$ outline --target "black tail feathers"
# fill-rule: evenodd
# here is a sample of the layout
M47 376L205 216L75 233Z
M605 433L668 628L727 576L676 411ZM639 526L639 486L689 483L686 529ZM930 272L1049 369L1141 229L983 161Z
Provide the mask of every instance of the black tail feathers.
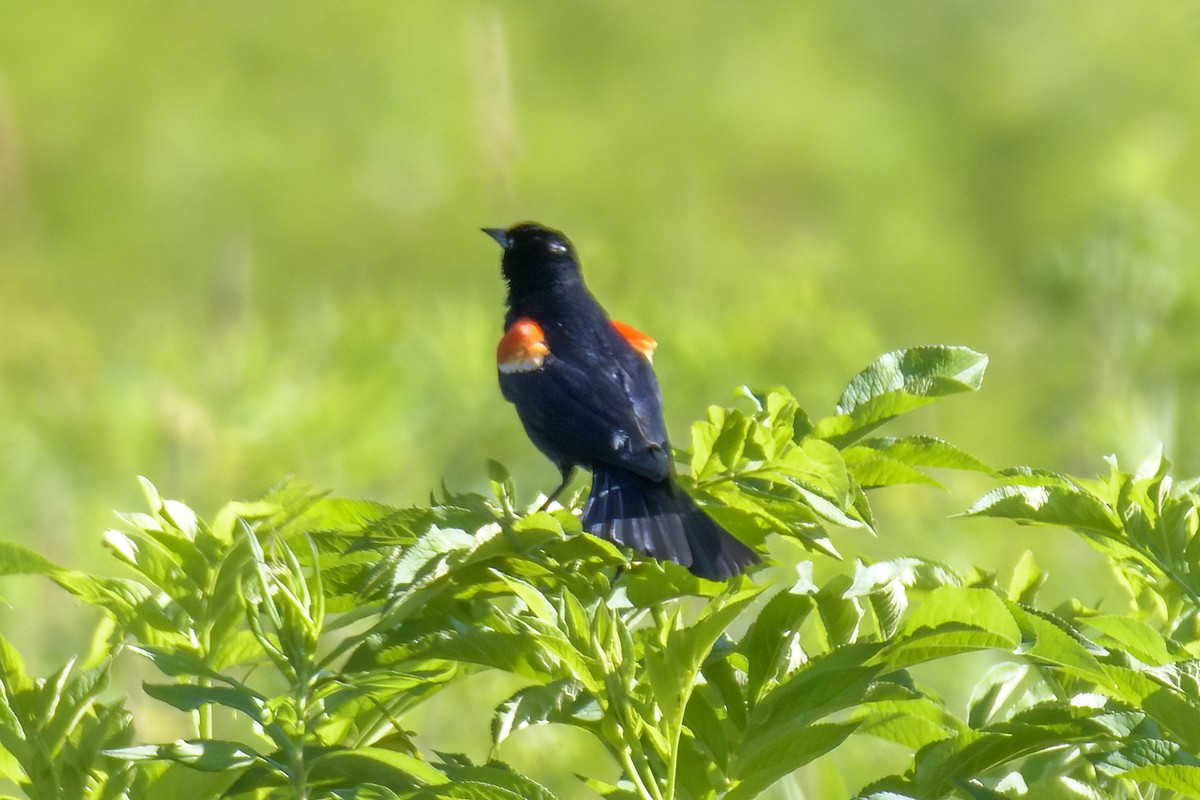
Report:
M654 558L676 562L700 577L713 580L723 580L739 574L758 559L754 552L731 535L709 517L669 478L665 481L653 481L626 470L613 467L601 467L594 471L591 493L583 511L582 528L591 534L632 548Z

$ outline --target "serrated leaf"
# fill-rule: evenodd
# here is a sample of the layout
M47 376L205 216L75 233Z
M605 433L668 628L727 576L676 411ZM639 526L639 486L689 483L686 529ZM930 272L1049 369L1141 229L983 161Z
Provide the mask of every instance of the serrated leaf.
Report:
M856 597L868 595L889 583L898 582L904 586L925 590L930 590L943 586L961 586L964 580L949 566L940 562L919 558L904 557L868 564L857 561L853 581L843 595L847 597Z
M148 695L183 711L194 711L206 705L214 704L242 712L256 722L265 724L264 712L266 699L245 687L239 688L228 686L204 686L192 684L159 684L143 683L143 689Z
M1031 605L1034 601L1038 591L1047 579L1047 575L1037 564L1031 551L1025 550L1014 569L1008 592L1010 599L1021 604Z
M739 647L749 662L747 677L746 693L752 704L757 703L765 689L798 666L804 654L799 648L800 627L815 607L815 601L808 596L783 592L775 596L764 606L739 643Z
M644 658L646 673L655 691L655 699L666 717L680 719L694 685L695 677L717 640L755 597L761 592L763 587L748 586L718 602L710 603L694 625L670 630L662 647L648 651Z
M789 449L783 457L772 466L781 473L795 477L841 509L849 505L851 482L846 463L840 451L832 445L822 439L809 437L801 441L798 446Z
M1200 708L1194 698L1186 698L1164 687L1152 693L1144 700L1143 709L1169 731L1193 753L1200 752Z
M1087 619L1087 624L1103 633L1100 642L1109 641L1127 651L1143 663L1153 666L1159 666L1171 663L1180 659L1172 655L1166 641L1160 633L1145 622L1128 616L1096 615Z
M725 418L725 410L717 406L709 406L707 420L694 422L691 428L691 476L697 480L717 472L720 467L719 463L714 463L713 454L713 447L722 429Z
M340 800L403 800L401 796L386 787L376 784L363 784L350 789L336 791L333 796Z
M1040 485L1007 485L989 492L964 513L965 516L982 516L1006 518L1022 523L1062 526L1108 537L1119 536L1121 527L1108 506L1092 494L1060 486Z
M633 790L631 782L626 781L624 785L619 786L582 775L576 776L586 785L601 796L610 800L644 800L644 796Z
M751 429L752 421L736 409L731 409L726 412L725 420L717 436L712 445L712 454L718 463L718 471L735 469L741 460L746 442L747 434Z
M1104 689L1112 688L1113 684L1104 668L1097 659L1097 655L1104 655L1103 649L1093 645L1096 654L1089 649L1090 642L1085 645L1078 633L1070 629L1066 623L1050 615L1019 607L1010 602L1009 609L1020 626L1026 639L1032 641L1023 643L1022 651L1025 655L1057 665L1078 677L1096 683Z
M545 723L577 723L581 721L596 722L601 718L601 711L594 698L585 692L582 683L572 679L561 679L544 685L528 687L517 692L499 706L492 721L493 744L498 745L518 730L533 725Z
M905 631L910 634L926 629L935 629L947 623L957 623L995 633L1015 647L1021 640L1019 627L1001 599L993 592L987 589L965 588L953 586L941 586L931 591L912 615L905 626Z
M491 570L492 574L504 583L517 598L524 604L528 611L543 622L549 625L557 626L559 621L557 611L548 598L529 583L503 574L495 570Z
M939 438L925 435L915 435L901 438L887 437L876 437L859 442L856 447L868 448L885 456L913 466L974 471L990 474L994 472L987 465L954 445Z
M819 421L815 426L814 435L843 447L890 419L946 395L979 389L988 360L986 356L964 347L944 346L929 346L887 353L852 379L838 403L836 416Z
M782 726L807 724L863 701L872 683L881 672L881 667L867 664L880 649L879 644L869 643L848 646L810 661L765 694L759 704L754 707L747 726L747 741Z
M334 775L341 776L360 783L375 783L396 788L404 787L415 788L445 784L447 779L444 773L420 759L408 754L376 747L360 747L353 749L339 748L323 753L310 760L311 774L316 777Z
M442 762L437 765L444 771L450 782L434 788L435 796L484 799L498 798L502 796L491 792L498 791L504 793L503 797L521 800L557 800L544 786L524 775L519 773L503 762L494 760L482 765L474 764L464 757L440 754ZM463 794L456 793L464 787L468 787L470 792Z
M991 667L973 687L968 702L968 724L973 728L981 728L995 720L1000 711L1011 698L1018 687L1028 674L1029 665L1011 662L1002 662Z
M926 346L888 352L853 378L845 389L836 409L838 414L851 414L865 403L893 392L900 392L917 397L935 397L960 391L977 390L980 386L988 361L985 355L961 346Z
M32 691L35 687L35 683L27 673L24 660L17 649L11 645L6 638L0 635L0 675L3 679L2 687L5 691L0 694L0 702L5 708L9 707L8 698L4 696L11 692L18 694L22 694Z
M515 516L515 490L513 481L506 467L498 461L490 459L486 462L492 494L505 514L510 517Z
M105 755L125 761L135 762L165 760L181 763L198 770L221 772L253 764L260 757L252 748L237 742L207 739L194 739L159 745L143 745L104 751Z
M944 489L940 483L914 467L899 460L873 451L867 448L852 447L842 452L855 479L864 489L871 489L899 485L925 485Z
M1189 765L1147 765L1132 770L1120 776L1131 780L1148 782L1172 791L1178 792L1188 797L1200 798L1200 767Z
M892 700L867 703L854 710L851 718L860 723L858 733L869 734L901 745L911 750L916 751L933 742L942 740L961 732L965 726L941 703L926 697L903 700Z
M1013 616L994 592L985 589L942 586L930 592L909 618L902 631L881 657L895 668L908 666L923 661L983 649L1015 650L1021 640L1021 632Z
M724 797L728 800L751 800L780 779L841 744L858 727L856 722L840 723L819 723L808 725L788 725L780 726L745 744L731 768L731 776L735 785Z
M45 575L51 575L63 569L33 550L11 542L0 542L0 575L26 575L30 574Z
M823 586L814 597L821 620L828 647L833 648L852 643L858 638L858 627L864 616L864 610L858 598L845 596L850 584L850 577L843 575L834 577Z

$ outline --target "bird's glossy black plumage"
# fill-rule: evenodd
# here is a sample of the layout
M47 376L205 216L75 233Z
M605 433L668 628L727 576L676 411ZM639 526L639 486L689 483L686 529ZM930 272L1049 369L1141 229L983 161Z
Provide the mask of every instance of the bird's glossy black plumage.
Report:
M561 469L564 487L575 466L593 472L592 490L583 513L583 529L656 558L675 561L703 578L722 579L741 573L757 556L707 516L675 483L658 382L648 358L611 320L584 284L575 250L564 234L534 223L525 223L506 229L483 229L503 247L502 271L508 287L505 335L497 354L502 393L515 407L531 441Z

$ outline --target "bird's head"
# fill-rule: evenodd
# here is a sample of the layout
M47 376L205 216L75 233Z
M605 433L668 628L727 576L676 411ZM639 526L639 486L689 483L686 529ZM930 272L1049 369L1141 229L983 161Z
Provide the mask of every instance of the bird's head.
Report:
M536 223L527 222L515 225L507 229L483 229L483 231L497 241L504 250L502 261L502 273L511 290L537 290L580 280L580 268L573 246L564 234Z

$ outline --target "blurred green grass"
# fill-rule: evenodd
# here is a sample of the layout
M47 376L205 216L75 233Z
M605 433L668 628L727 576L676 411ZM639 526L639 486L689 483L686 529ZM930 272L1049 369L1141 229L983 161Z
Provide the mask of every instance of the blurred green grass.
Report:
M4 3L0 37L0 515L0 533L78 567L106 569L97 542L114 509L139 506L136 473L201 509L249 496L291 473L344 494L413 503L445 481L456 489L482 488L487 457L510 464L526 497L553 484L555 471L530 447L496 388L491 357L503 310L496 248L476 228L536 218L573 236L593 288L613 313L655 335L670 428L679 444L709 403L729 403L734 385L788 385L812 414L828 414L847 378L883 351L924 342L963 343L993 356L984 392L920 415L918 428L947 437L992 464L1035 463L1091 474L1108 451L1134 462L1161 440L1186 474L1200 472L1200 353L1198 338L1200 8L1193 2L936 2L660 5L446 2L297 5L117 2L102 6ZM949 496L914 491L886 509L879 554L917 551L1000 569L1024 546L1068 566L1082 553L1007 527L940 522L973 499L971 483ZM81 648L77 625L52 589L26 582L2 624L33 649L58 654ZM1069 586L1089 588L1104 577L1067 569Z

